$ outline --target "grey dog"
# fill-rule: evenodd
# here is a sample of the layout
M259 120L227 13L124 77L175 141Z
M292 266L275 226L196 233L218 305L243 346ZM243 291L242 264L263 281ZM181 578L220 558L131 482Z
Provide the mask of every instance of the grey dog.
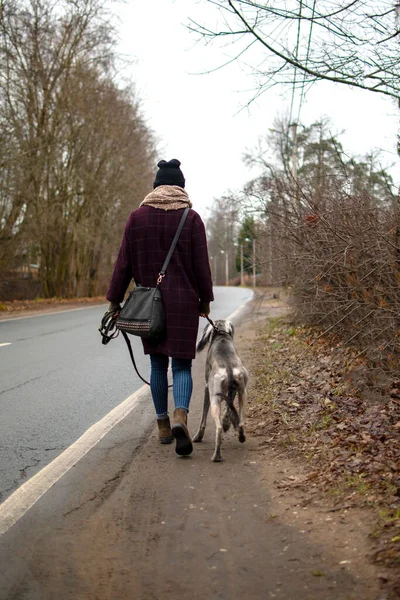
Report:
M216 443L212 461L217 462L222 460L221 452L222 434L228 430L231 424L238 430L239 441L243 443L246 439L244 433L244 412L247 396L248 373L237 353L233 342L234 326L229 320L217 320L214 325L208 324L205 328L202 337L197 346L197 352L202 351L209 343L205 372L206 383L205 387L202 419L198 431L192 441L201 443L205 431L208 412L211 404L211 412L216 424ZM238 397L239 414L234 404L236 393Z

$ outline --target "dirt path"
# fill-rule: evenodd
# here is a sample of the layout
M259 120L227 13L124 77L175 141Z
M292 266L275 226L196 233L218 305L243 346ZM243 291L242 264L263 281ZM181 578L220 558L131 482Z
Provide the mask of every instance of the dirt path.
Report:
M14 557L7 578L15 577L15 583L8 585L7 599L50 600L71 598L82 600L160 600L164 598L187 600L222 599L226 600L279 598L287 600L384 600L385 596L380 590L377 570L368 564L363 547L363 514L335 516L322 506L318 508L305 506L297 491L286 492L279 489L279 480L293 473L293 465L275 455L260 438L250 438L242 446L230 432L223 443L223 463L211 463L215 425L210 420L203 443L196 446L191 458L177 458L173 446L159 446L154 430L137 452L132 450L129 459L122 457L122 449L129 455L129 431L125 440L102 456L98 468L88 469L87 484L99 490L87 500L84 492L71 510L59 505L60 517L56 525L46 523L46 511L34 518L43 520L43 527L38 526L33 539L26 530L21 540L10 537L8 556ZM194 398L190 415L190 426L193 433L200 418L205 356L200 355L194 366ZM254 311L243 322L236 332L237 346L245 361L251 356L251 337L260 326ZM282 312L282 308L269 306L258 317ZM68 496L67 484L60 480L59 496Z

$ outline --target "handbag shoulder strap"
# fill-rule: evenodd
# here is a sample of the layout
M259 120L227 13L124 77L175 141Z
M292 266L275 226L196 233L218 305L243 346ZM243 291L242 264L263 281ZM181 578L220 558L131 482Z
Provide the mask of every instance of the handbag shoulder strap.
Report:
M158 278L157 283L161 283L162 279L165 275L165 273L175 248L178 241L190 209L188 206L184 211L174 238L171 245L167 256L162 267Z

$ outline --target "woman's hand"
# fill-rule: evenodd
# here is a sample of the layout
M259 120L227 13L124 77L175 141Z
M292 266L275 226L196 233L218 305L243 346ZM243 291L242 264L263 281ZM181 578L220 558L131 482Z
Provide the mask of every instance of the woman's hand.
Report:
M210 313L210 303L205 301L200 301L199 306L199 315L204 318L208 316Z
M108 312L112 312L115 314L120 312L121 308L120 304L111 302L108 309Z

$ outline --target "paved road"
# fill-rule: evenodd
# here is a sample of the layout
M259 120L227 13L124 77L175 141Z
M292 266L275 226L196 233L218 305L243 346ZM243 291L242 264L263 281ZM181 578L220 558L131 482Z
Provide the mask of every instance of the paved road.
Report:
M106 346L102 345L97 328L107 305L51 314L0 322L0 501L4 500L20 485L78 439L86 430L143 385L132 369L128 353L121 337ZM226 317L251 297L252 293L249 289L217 287L215 291L215 301L212 306L213 319ZM149 374L148 358L143 356L140 339L132 338L132 343L141 373L147 378Z

